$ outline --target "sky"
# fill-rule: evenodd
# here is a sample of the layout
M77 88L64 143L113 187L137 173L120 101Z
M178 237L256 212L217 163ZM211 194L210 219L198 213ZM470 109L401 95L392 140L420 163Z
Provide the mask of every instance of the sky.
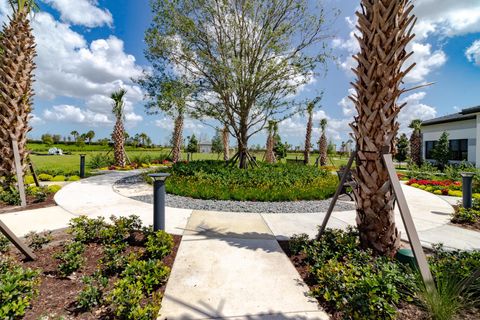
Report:
M168 142L173 126L173 121L164 115L149 115L145 113L142 90L130 79L140 76L143 70L148 70L149 64L144 55L144 34L151 21L149 0L41 0L40 5L41 10L31 19L37 46L34 107L30 137L36 139L45 133L68 135L74 130L82 133L94 129L97 138L109 137L114 124L109 96L111 92L122 87L127 89L126 116L126 130L131 135L143 132L148 134L156 144L164 144ZM410 61L418 64L405 80L405 88L413 87L428 83L434 84L405 94L400 102L408 102L398 117L402 132L408 132L408 123L415 118L427 119L456 112L464 108L480 105L480 0L414 0L414 12L418 19L415 29L416 37L408 47L415 52ZM356 20L354 12L359 8L359 0L322 0L322 5L330 12L340 10L340 16L330 19L332 38L327 43L336 59L329 60L326 72L319 76L301 91L302 98L314 97L323 90L323 99L314 114L314 142L319 138L319 119L328 118L327 136L338 145L349 138L349 125L355 113L354 107L347 97L352 93L350 82L355 80L350 70L355 64L351 56L358 51L358 45L354 36ZM301 146L304 140L306 118L300 114L280 123L280 136L294 146ZM186 119L184 137L194 134L208 141L213 135L215 130L197 121ZM0 0L0 23L6 22L9 11L6 0ZM265 133L261 132L250 139L250 144L265 145Z

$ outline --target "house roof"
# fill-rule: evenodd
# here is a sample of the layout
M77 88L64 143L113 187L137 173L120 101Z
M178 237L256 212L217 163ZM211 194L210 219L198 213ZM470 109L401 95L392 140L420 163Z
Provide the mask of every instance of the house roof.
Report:
M476 113L480 113L480 106L475 106L477 107L473 107L462 109L460 112L448 115L443 116L428 120L422 122L422 126L426 126L445 123L459 121L474 119L476 118Z

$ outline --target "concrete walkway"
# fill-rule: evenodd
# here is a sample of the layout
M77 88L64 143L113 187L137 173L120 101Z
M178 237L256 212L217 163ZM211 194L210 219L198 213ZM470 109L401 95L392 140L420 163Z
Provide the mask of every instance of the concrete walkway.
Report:
M212 212L194 211L189 220L173 267L162 303L161 319L297 319L329 319L328 315L319 309L317 302L307 296L309 290L292 264L283 252L270 229L260 214L252 213L227 213L219 214Z

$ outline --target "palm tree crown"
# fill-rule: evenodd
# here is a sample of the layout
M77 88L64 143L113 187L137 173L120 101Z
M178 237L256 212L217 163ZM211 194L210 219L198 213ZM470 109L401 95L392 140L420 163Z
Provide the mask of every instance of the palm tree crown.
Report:
M124 89L118 89L120 90L114 92L111 94L111 98L114 102L112 111L116 118L121 120L124 116L124 96L126 95L127 91Z

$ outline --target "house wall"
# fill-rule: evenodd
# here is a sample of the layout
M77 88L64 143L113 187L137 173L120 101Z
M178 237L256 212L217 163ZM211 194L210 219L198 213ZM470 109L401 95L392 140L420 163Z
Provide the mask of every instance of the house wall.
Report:
M210 145L200 145L199 148L199 152L202 153L211 153L212 151L212 146Z
M477 158L476 154L477 146L476 148L477 140L477 119L472 119L468 120L458 121L453 122L431 125L426 126L422 128L423 139L422 148L422 155L425 160L425 141L434 141L438 140L443 132L446 131L449 133L449 139L468 139L468 161L474 163L475 163Z

